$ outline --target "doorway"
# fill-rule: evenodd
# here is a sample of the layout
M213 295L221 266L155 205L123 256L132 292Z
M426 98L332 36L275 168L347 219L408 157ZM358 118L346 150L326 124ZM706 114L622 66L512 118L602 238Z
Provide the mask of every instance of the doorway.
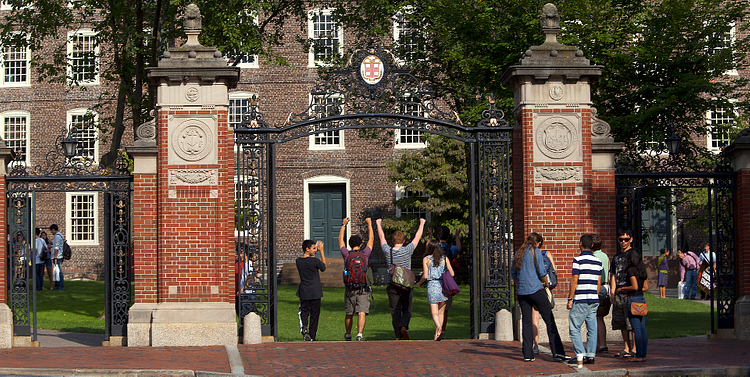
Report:
M322 240L324 243L324 251L326 258L336 258L341 256L337 249L338 245L338 236L341 225L341 220L346 217L345 184L312 184L308 186L309 194L309 219L310 239L317 240Z

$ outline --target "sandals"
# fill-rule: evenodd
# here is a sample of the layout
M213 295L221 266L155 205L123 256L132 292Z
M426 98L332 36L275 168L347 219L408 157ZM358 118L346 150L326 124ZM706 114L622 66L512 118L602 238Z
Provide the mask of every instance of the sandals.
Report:
M627 352L623 350L616 354L615 353L615 357L619 357L628 358L634 357L634 353L630 352Z

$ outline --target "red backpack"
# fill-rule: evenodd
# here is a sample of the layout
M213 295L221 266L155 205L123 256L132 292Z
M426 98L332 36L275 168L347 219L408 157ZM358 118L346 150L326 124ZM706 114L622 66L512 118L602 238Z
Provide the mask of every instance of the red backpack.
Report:
M358 289L366 287L366 275L367 269L366 258L364 254L360 252L355 251L350 253L345 263L345 267L343 273L343 281L346 286L351 289Z

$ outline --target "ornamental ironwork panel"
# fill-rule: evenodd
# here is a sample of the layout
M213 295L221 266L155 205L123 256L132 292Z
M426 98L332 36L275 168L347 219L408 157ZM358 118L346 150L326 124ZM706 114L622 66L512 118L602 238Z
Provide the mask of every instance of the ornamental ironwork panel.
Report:
M477 160L478 166L478 243L474 266L474 272L478 286L475 291L477 296L473 301L479 304L479 308L473 310L478 319L476 325L480 327L475 330L474 337L479 332L483 333L492 332L496 313L502 309L511 310L512 286L510 261L512 257L513 238L512 223L512 146L511 131L496 134L497 140L479 143Z
M692 153L678 153L671 155L652 150L647 153L638 154L626 150L618 156L615 173L617 224L618 228L625 226L634 230L634 245L641 245L641 215L644 191L651 189L668 189L672 191L688 189L705 189L707 193L708 244L717 257L717 271L713 272L714 290L717 303L716 308L718 328L734 328L734 307L736 300L734 202L736 175L728 158L722 154L711 160L698 158ZM714 330L714 310L712 305L712 314L711 329Z
M105 336L125 336L131 299L131 268L132 264L131 241L131 212L132 176L129 171L129 163L124 153L120 151L111 167L104 167L87 158L75 157L69 158L64 155L61 142L67 130L57 138L54 150L47 153L42 163L28 167L22 155L18 155L11 163L7 177L8 219L10 235L21 234L26 240L26 250L30 250L34 235L32 231L33 205L36 195L43 193L94 192L104 197L104 258L106 281L105 307L106 317ZM14 314L14 336L31 336L30 307L35 307L31 302L34 296L29 294L31 287L26 279L31 277L28 260L31 254L19 251L19 255L26 254L22 267L15 275L11 286L10 305ZM20 265L10 258L11 272ZM9 250L13 250L14 244L11 240Z
M269 203L267 156L268 145L254 143L250 144L236 143L235 164L235 227L237 235L236 246L238 261L236 271L239 275L237 298L238 303L237 308L241 328L243 327L244 317L251 312L257 313L261 320L262 335L267 336L275 335L275 323L272 316L272 302L275 279L275 264L273 256L269 254L269 247L267 235L269 225L268 221Z
M29 264L32 255L30 242L31 238L30 213L30 196L28 192L14 192L9 195L8 208L9 239L8 243L10 283L9 292L9 305L13 316L14 332L15 336L29 336L31 332L31 292L33 281L29 280L32 274Z

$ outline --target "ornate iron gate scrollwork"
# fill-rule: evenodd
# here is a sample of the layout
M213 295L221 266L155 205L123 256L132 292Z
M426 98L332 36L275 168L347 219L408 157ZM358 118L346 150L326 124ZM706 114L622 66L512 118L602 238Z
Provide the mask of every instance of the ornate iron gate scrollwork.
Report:
M639 155L623 152L618 157L615 177L616 181L617 227L627 226L634 230L634 245L641 245L641 217L642 192L646 189L680 189L693 188L706 189L708 193L708 236L710 248L717 254L717 270L714 275L718 328L734 328L734 306L737 299L736 295L735 258L734 197L736 175L728 158L722 154L712 161L701 160L684 153L667 156L662 151L654 150L649 153ZM640 160L636 164L632 161L636 159ZM711 328L713 331L713 315Z
M12 162L7 176L8 220L10 235L21 234L26 241L26 249L31 250L35 236L32 227L32 204L36 195L41 193L92 192L101 193L104 198L104 256L106 288L105 297L105 336L126 336L129 309L131 304L131 249L132 227L131 220L132 176L129 172L129 165L121 152L111 168L102 168L85 158L71 159L64 156L61 145L63 136L59 136L55 145L56 149L48 152L41 164L30 167L26 165L23 157L19 156ZM22 264L23 271L12 278L11 287L10 306L13 313L14 336L31 336L32 325L30 303L32 286L26 282L32 277L28 262ZM33 252L26 252L27 261L33 256ZM10 268L15 268L12 260ZM13 247L13 242L8 246Z
M300 113L291 113L283 125L271 127L258 109L258 99L253 97L240 125L235 127L237 196L236 225L238 250L251 253L258 259L241 270L241 281L251 281L240 288L238 314L241 324L244 316L253 310L261 317L264 335L277 336L275 301L276 277L275 243L276 235L275 145L288 141L330 131L368 129L393 129L415 131L443 136L462 141L467 145L469 182L471 193L471 222L474 279L472 289L472 333L476 338L480 330L484 332L494 323L494 311L510 307L510 272L508 262L512 253L511 208L511 146L513 128L503 119L504 114L496 108L493 97L475 127L464 126L455 112L442 110L440 100L435 98L431 88L411 74L409 70L399 68L399 64L389 51L372 45L354 52L346 68L329 74L326 81L315 86L309 106ZM415 115L399 111L407 104L416 108Z

